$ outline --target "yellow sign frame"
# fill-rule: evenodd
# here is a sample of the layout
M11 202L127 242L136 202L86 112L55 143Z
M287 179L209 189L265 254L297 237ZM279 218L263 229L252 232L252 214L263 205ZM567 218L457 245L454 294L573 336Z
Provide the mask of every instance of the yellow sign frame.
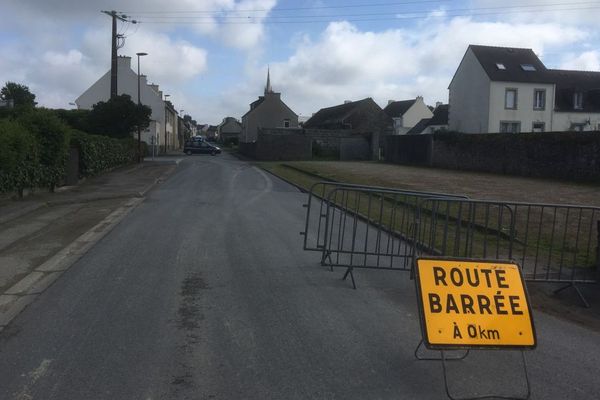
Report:
M423 341L428 349L533 349L537 346L537 338L529 298L520 267L517 263L510 261L436 257L418 257L415 262L415 280Z

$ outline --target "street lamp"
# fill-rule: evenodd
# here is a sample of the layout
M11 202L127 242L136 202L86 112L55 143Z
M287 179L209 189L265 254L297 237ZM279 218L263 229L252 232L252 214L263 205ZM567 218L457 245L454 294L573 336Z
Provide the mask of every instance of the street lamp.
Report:
M138 91L137 93L138 97L138 106L142 105L141 104L140 95L140 57L148 55L147 53L143 52L138 52L137 54L136 52L138 64L138 72L137 77ZM141 131L139 122L139 120L137 125L138 147L138 163L141 162Z

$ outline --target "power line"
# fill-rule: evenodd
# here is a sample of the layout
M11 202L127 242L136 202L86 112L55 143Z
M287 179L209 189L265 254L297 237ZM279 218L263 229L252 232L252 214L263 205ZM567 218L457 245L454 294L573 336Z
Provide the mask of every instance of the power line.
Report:
M568 7L545 9L530 10L524 9L497 9L497 11L485 12L465 12L466 10L471 11L481 11L486 9L471 9L437 10L415 11L407 13L396 13L393 17L388 13L377 14L384 18L362 18L374 16L373 14L358 14L351 18L345 20L349 22L374 21L405 20L414 20L434 18L461 17L518 14L524 14L571 11L592 10L600 9L600 3L599 5L584 7ZM252 17L246 17L242 20L232 21L229 16L219 20L219 23L224 25L281 24L328 23L331 19L342 18L346 18L342 15L330 15L322 17L327 19L315 19L321 16L304 16L305 19L301 19L295 20L289 17L278 17L281 19L275 19L271 16L262 18ZM149 19L142 19L138 20L139 23L152 24L190 24L195 25L210 24L214 23L213 19L207 19L207 17L195 18L191 20L186 20L174 19L174 17L163 17L160 19L153 20ZM434 12L440 12L439 16Z
M514 9L515 11L522 8L525 9L539 7L536 5L523 5L519 6L500 6L490 7L468 8L464 8L432 10L416 10L407 12L408 15L429 14L436 11L449 12L466 12L475 11L498 10L505 10ZM323 18L359 17L378 16L389 16L391 12L387 11L388 12L366 13L344 14L312 15L297 15L283 16L269 15L268 19L280 19ZM163 15L161 16L148 16L143 18L152 19L167 19L171 20L188 19L202 19L215 18L211 16L175 16ZM543 5L547 8L560 6L565 7L579 6L593 4L600 8L599 2L586 1L584 2L556 3ZM230 20L233 19L240 19L247 20L249 16L229 15L223 18ZM537 11L555 11L555 9L547 10L534 10Z
M235 10L209 10L169 11L168 14L182 14L204 13L208 14L217 13L244 12L268 12L291 11L309 10L330 9L360 8L365 7L379 7L401 5L408 5L430 3L444 3L454 1L452 0L412 0L412 1L377 3L350 4L330 6L325 5L321 6L293 7L279 7L271 9L257 9ZM140 12L124 11L124 13L140 15L147 14L165 14L165 11L144 11Z

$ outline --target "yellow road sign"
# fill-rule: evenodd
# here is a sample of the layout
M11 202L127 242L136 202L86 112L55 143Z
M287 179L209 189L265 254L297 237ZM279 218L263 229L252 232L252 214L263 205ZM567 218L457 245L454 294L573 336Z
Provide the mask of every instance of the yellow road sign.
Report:
M421 323L424 341L427 347L436 349L455 348L534 348L536 344L535 330L528 297L519 266L510 262L478 260L431 258L418 258L416 262L416 280L418 301L421 313Z

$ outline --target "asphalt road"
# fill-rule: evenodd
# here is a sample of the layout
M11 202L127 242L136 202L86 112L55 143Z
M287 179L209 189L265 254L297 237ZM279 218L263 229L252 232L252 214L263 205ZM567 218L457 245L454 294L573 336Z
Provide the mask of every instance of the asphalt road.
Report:
M319 265L319 255L301 250L305 195L291 186L227 154L218 157L194 156L185 159L169 180L150 193L147 199L8 326L0 335L0 399L441 399L445 398L441 364L437 361L416 361L413 352L420 338L414 287L405 272L356 271L358 291L340 279L343 271L330 272ZM534 399L590 399L599 397L600 334L541 313L535 313L539 347L526 355ZM524 385L519 352L473 352L466 360L449 364L449 383L455 396L489 393L523 395Z

